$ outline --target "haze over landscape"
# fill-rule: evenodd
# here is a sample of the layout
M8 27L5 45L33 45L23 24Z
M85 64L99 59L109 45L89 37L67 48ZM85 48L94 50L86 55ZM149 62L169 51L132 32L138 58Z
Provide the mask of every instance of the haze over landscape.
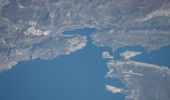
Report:
M111 80L119 80L125 86L114 86L114 84L102 82L101 83L105 90L113 95L113 100L115 99L114 94L122 94L125 100L169 100L170 96L170 75L169 66L170 68L169 48L165 53L167 54L160 53L158 58L163 57L159 59L169 62L166 64L162 64L155 62L149 62L146 55L141 61L134 59L145 54L151 54L162 49L170 46L170 0L0 0L0 69L2 77L0 79L0 83L6 79L3 75L11 71L22 62L27 62L27 63L38 60L46 62L47 61L54 60L55 63L61 57L70 57L75 54L81 52L82 56L78 56L80 60L83 56L85 58L81 60L88 61L88 59L94 63L83 64L76 62L80 65L69 66L69 67L80 66L86 67L87 66L92 66L99 67L100 71L103 72L105 68L109 70L102 78L106 77ZM102 62L104 69L100 68L98 62ZM50 65L47 67L54 66L61 66L66 67L58 63L58 65ZM7 94L0 88L0 93L2 93L6 96ZM103 95L103 99L110 98L110 94L109 97ZM117 52L122 49L126 49L123 52ZM64 60L65 63L69 63L70 60ZM12 83L12 77L8 79ZM75 55L72 60L77 59ZM151 59L157 59L155 56ZM13 90L17 91L17 89L11 88ZM87 80L84 85L88 84ZM30 66L38 66L34 64ZM91 67L87 67L88 71ZM48 89L48 85L44 86ZM90 98L90 95L85 96ZM48 71L49 74L52 69ZM90 75L94 75L94 73L89 74ZM65 77L61 75L60 78ZM6 84L5 81L2 86ZM93 55L92 59L89 58ZM11 99L4 99L7 100L13 100ZM34 79L29 81L35 81ZM88 78L90 77L87 73ZM101 59L99 60L99 55ZM79 71L84 71L80 69ZM154 84L159 83L161 84ZM1 94L0 95L1 100Z

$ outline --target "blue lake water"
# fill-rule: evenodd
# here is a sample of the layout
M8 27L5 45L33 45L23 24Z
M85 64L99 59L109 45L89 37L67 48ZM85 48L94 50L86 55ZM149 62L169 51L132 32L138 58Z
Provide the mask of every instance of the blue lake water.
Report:
M107 48L99 48L91 44L91 41L89 41L87 46L81 50L66 56L60 56L55 59L51 60L36 60L25 62L21 62L10 70L0 74L0 100L124 100L124 95L120 94L113 94L105 89L105 84L114 84L117 86L121 87L121 82L116 80L106 79L105 76L108 70L106 66L106 61L102 59L101 55L104 50L112 50ZM85 32L90 32L94 29L91 30ZM81 30L75 30L78 32Z
M91 44L91 40L89 40L86 47L76 52L66 56L61 56L56 58L52 60L36 60L25 62L21 62L10 70L2 73L0 73L0 100L124 100L125 95L119 94L113 94L105 89L106 84L114 85L118 87L122 87L123 85L119 80L115 79L111 79L105 78L105 76L108 70L106 66L106 61L102 59L101 55L104 50L112 51L108 48L100 48L95 46ZM170 59L168 59L170 55L169 50L170 52L170 47L166 47L159 50L155 51L151 53L144 52L144 53L134 58L133 60L136 60L149 63L153 63L163 65L170 65ZM82 30L76 30L77 33L85 33L95 31L94 29L90 30L85 29L87 30L82 32ZM117 57L123 51L128 48L120 48L116 53ZM142 50L142 48L138 47L131 48L133 47L127 49Z

